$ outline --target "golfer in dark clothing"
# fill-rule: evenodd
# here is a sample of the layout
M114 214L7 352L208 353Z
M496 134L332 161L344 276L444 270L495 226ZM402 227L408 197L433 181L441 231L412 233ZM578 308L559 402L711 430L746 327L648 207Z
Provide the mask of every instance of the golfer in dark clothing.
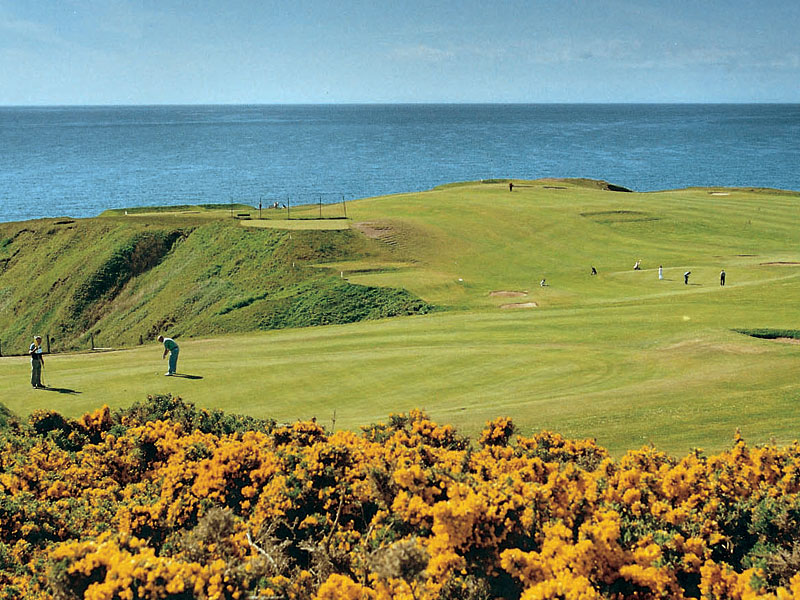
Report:
M721 286L725 286L726 274L723 268L720 273L720 284Z
M29 348L29 353L31 357L31 386L36 389L45 387L41 381L41 374L43 363L43 350L41 346L42 338L38 335L34 337L34 343L31 344Z
M688 285L688 282L691 271L688 271L684 273L684 279L685 285Z
M164 344L165 349L162 358L166 358L168 353L170 354L168 372L164 374L169 377L176 374L177 363L179 352L179 348L173 339L164 337L163 335L159 335L157 339L160 342Z

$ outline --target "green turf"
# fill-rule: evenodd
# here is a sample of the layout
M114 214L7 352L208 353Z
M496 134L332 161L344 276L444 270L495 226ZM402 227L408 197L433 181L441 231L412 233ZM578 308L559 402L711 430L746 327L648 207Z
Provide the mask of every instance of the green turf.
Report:
M1 401L18 414L43 406L74 416L103 402L124 406L151 393L172 392L198 404L287 421L315 416L327 426L356 427L417 406L471 434L492 417L509 414L523 431L553 428L568 436L592 436L616 452L648 442L677 453L697 446L712 450L728 445L738 427L751 442L788 442L798 437L799 346L744 335L733 330L793 330L800 316L796 302L800 286L800 252L795 243L800 195L773 191L693 189L644 194L614 193L584 182L519 182L510 194L507 183L450 185L428 192L348 202L347 211L353 231L362 231L385 251L324 264L352 283L402 288L446 310L429 315L332 326L181 340L180 371L198 379L166 378L160 348L154 344L120 352L50 356L45 369L46 382L64 392L30 390L26 358L0 358ZM537 308L502 309L511 303L537 303ZM722 267L728 272L724 289L717 278ZM494 291L524 293L516 297L489 295ZM686 270L692 270L689 286L682 282ZM665 280L657 280L658 265L663 265ZM642 271L632 271L635 260L642 259Z

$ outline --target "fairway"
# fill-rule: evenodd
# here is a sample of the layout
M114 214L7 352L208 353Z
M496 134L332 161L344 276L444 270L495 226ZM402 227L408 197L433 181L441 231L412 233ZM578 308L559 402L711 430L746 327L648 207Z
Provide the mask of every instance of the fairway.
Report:
M20 415L45 407L73 417L102 405L125 406L154 393L172 393L199 405L285 421L315 417L326 427L356 428L417 407L473 436L491 418L510 415L524 434L550 428L571 437L593 437L615 453L650 443L676 454L698 446L711 451L729 446L738 427L750 443L792 442L800 424L796 407L800 393L800 346L745 336L733 329L796 329L800 286L800 250L795 242L800 197L789 192L697 189L642 194L611 192L585 182L519 182L509 194L507 184L458 184L424 192L348 203L349 223L387 249L384 257L320 264L355 284L401 287L444 309L433 314L331 326L222 335L207 339L177 338L182 350L177 371L193 378L168 378L157 342L115 352L52 355L46 361L44 379L55 391L30 390L27 357L0 358L1 401ZM727 286L719 286L719 271L727 271ZM510 311L506 304L529 305ZM688 286L682 277L691 270Z

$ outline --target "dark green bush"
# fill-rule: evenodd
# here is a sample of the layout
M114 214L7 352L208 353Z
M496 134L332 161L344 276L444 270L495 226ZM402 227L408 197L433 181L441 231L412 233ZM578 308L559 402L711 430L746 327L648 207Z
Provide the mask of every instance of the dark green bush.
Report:
M181 398L169 394L148 396L147 401L135 403L128 408L116 411L112 419L115 424L131 427L160 420L170 420L181 425L184 431L189 432L197 430L219 436L250 431L270 432L275 426L275 421L270 419L260 419L244 415L227 414L219 410L198 409L192 402L184 402Z

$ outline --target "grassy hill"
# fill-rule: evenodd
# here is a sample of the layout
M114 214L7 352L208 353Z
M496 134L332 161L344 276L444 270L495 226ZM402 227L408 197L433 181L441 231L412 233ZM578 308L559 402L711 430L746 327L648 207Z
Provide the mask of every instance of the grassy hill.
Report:
M127 217L113 212L93 220L51 219L0 225L0 327L5 353L24 352L33 333L49 334L55 340L53 350L88 348L92 338L96 346L117 348L139 344L163 331L178 337L357 321L361 319L425 312L431 307L402 290L376 288L350 284L331 271L310 266L345 257L380 256L381 250L353 231L288 231L240 227L239 222L225 218L227 210L175 213L157 211L141 218L132 209Z
M522 430L551 428L570 436L595 438L614 452L651 442L669 450L726 447L739 427L749 441L792 441L799 427L800 365L794 344L742 335L735 330L788 330L797 329L800 258L796 235L800 194L773 190L690 189L641 194L612 191L604 184L580 180L517 181L511 193L506 182L453 184L422 193L396 195L347 203L347 221L285 221L285 213L268 213L263 220L235 221L222 211L110 215L87 221L84 227L124 246L135 236L160 231L173 244L159 263L122 286L113 301L80 313L97 317L98 338L114 330L129 344L161 327L181 335L180 371L196 378L164 378L157 345L104 354L52 356L46 367L47 382L64 393L34 392L26 385L27 361L23 358L0 359L0 389L8 390L3 401L17 413L43 405L74 416L101 404L126 405L151 393L175 393L204 406L284 420L316 416L339 427L357 427L418 406L474 435L488 418L509 414ZM411 307L434 305L444 310L409 318L357 322L306 329L298 319L325 303L338 313L337 289L345 296L354 289L405 290ZM24 340L48 318L61 323L79 286L62 283L64 302L48 316L40 299L68 267L39 274L53 262L39 255L14 275L19 286L34 272L27 302L8 292L8 267L0 277L0 303L4 308L32 304L0 325ZM90 277L114 254L85 249L67 264ZM0 240L9 240L11 228L64 228L51 222L2 225ZM0 243L0 262L17 251L17 239ZM319 208L308 207L292 216L312 218ZM290 327L279 331L245 333L278 325ZM723 267L729 276L724 289L717 278ZM657 280L657 266L663 265L665 280ZM277 278L267 281L262 264ZM640 258L643 270L631 269ZM273 310L283 300L289 308Z

